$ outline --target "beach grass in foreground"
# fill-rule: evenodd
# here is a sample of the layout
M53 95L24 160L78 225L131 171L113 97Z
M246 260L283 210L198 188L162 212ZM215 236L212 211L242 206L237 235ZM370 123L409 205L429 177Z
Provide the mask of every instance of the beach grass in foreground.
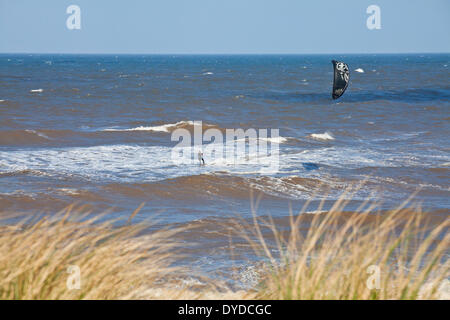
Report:
M307 205L297 214L290 214L290 231L280 231L270 218L263 219L254 214L252 223L237 221L235 231L238 235L245 238L256 253L264 258L259 270L259 284L247 290L233 290L206 275L201 276L203 285L189 285L184 281L192 271L176 265L179 254L174 236L184 229L169 228L152 232L144 232L149 225L127 221L117 226L117 222L76 214L73 205L60 214L13 224L3 224L0 228L0 299L449 299L449 264L448 259L450 239L448 219L433 221L419 209L405 209L403 205L392 211L380 213L368 201L355 212L344 212L347 201L343 196L330 210L325 211L319 206L315 212L306 211ZM263 228L269 228L272 234L269 240L264 236Z
M262 280L258 287L256 297L263 299L336 299L340 300L359 299L450 299L449 266L448 260L450 240L448 229L450 221L444 217L433 219L419 209L404 208L406 202L394 210L381 213L375 210L377 204L366 202L355 212L345 212L347 201L343 196L330 210L322 212L322 204L314 211L306 213L307 203L298 215L290 214L290 227L288 232L278 231L272 219L260 219L255 215L252 225L238 224L241 228L241 232L259 255L264 255L270 262L265 264L262 271ZM276 246L275 251L263 236L263 228L270 228Z

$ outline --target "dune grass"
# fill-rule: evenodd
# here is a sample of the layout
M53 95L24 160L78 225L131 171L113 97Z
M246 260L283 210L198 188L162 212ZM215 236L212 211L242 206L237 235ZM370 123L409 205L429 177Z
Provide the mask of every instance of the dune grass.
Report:
M266 260L260 271L260 282L255 288L245 291L233 291L205 276L201 287L181 285L179 281L193 272L173 265L179 257L174 236L184 229L167 229L150 232L143 232L149 225L126 222L118 226L113 222L74 213L72 207L57 215L0 227L0 299L435 299L442 298L442 285L448 282L449 272L448 252L450 239L448 219L437 223L429 223L426 213L401 207L383 214L377 213L368 202L355 212L348 213L344 211L347 200L343 197L327 212L322 212L322 204L315 212L307 213L308 204L296 215L290 214L290 231L279 231L273 220L260 218L255 213L251 224L240 221L233 230L246 239L255 252ZM80 272L80 286L74 289L73 272L77 267Z
M192 271L175 265L182 256L179 249L179 243L174 240L176 233L185 232L187 228L169 228L150 232L151 223L131 224L131 220L143 206L140 206L127 220L116 220L108 219L106 214L91 217L89 212L85 213L83 207L75 209L71 206L54 216L40 216L34 219L27 219L17 224L0 226L0 300L13 299L17 300L110 299L239 299L251 297L247 292L229 290L220 283L213 282L203 276ZM200 281L191 281L193 276Z
M73 212L71 206L63 212L52 217L46 216L36 221L24 221L17 225L0 227L0 299L109 299L134 298L133 293L142 291L153 285L166 275L178 271L169 265L174 258L171 250L175 245L169 240L177 230L162 230L157 233L138 235L146 226L140 225L127 225L119 227L113 227L114 221L99 222L99 217L93 218ZM80 285L78 290L76 280L77 272L76 267L80 272Z
M252 246L256 254L266 258L267 262L260 272L262 280L257 289L257 298L266 299L400 299L412 300L417 299L449 299L449 255L450 235L448 231L450 220L444 217L438 222L431 223L428 216L417 207L413 210L403 208L408 201L394 210L382 213L375 211L376 205L365 201L356 212L344 212L348 201L343 196L326 212L322 211L323 201L315 211L307 213L308 202L297 215L290 214L290 232L283 232L277 229L272 219L261 219L254 214L252 225L239 222L241 233ZM273 246L269 244L263 233L264 228L270 229ZM257 211L257 200L253 212Z

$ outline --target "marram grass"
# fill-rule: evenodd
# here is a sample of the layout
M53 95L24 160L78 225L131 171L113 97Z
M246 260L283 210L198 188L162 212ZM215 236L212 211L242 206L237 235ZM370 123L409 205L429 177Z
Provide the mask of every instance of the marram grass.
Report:
M449 256L450 235L448 231L450 220L444 217L437 222L430 223L427 214L418 209L403 209L406 202L396 209L382 214L374 212L375 206L367 201L355 212L344 212L347 202L342 196L329 211L322 212L323 201L316 211L306 213L307 203L298 215L290 214L290 231L284 233L278 230L271 218L263 220L254 215L253 224L247 225L240 223L241 233L248 241L258 255L265 257L268 262L260 273L262 280L257 289L256 299L335 299L340 300L365 299L450 299ZM270 246L263 235L263 228L269 228L275 247Z
M280 232L271 218L263 220L254 215L253 223L246 225L240 222L233 231L246 238L257 254L267 261L260 270L260 283L250 290L233 291L203 275L202 282L207 284L199 288L180 285L178 280L188 276L191 271L173 266L179 257L174 235L183 229L167 229L151 232L141 232L149 225L124 223L119 228L111 221L102 222L98 219L72 219L71 206L62 214L12 225L0 225L0 299L368 299L448 299L449 265L448 258L450 236L448 232L449 219L436 223L428 223L426 214L416 210L397 209L383 214L375 213L372 206L350 213L343 212L347 201L342 198L328 212L323 212L320 205L315 213L306 213L307 205L299 214L290 216L290 232ZM79 289L71 288L69 279L74 266L80 270ZM264 235L264 228L271 230L270 242Z
M108 299L133 298L133 294L151 286L169 273L177 271L169 266L173 255L169 252L174 244L169 240L176 230L163 230L156 233L137 236L144 227L140 225L113 227L113 221L99 222L95 219L83 218L71 219L71 206L64 212L52 217L43 217L36 221L26 221L17 225L0 227L0 299ZM79 289L73 286L70 276L74 266L80 270L80 282Z

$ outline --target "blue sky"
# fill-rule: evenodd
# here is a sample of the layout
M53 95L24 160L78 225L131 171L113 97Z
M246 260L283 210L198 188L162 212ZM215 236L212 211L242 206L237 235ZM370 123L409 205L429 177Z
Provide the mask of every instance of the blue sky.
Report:
M294 0L129 0L125 1L89 0L0 0L0 52L49 53L137 53L212 54L217 53L228 54L251 53L261 54L272 53L385 53L422 52L450 52L450 0L369 0L312 0L308 1ZM81 30L69 30L66 26L66 8L73 3L81 8ZM373 3L381 8L381 30L369 30L366 25L367 16L366 8Z

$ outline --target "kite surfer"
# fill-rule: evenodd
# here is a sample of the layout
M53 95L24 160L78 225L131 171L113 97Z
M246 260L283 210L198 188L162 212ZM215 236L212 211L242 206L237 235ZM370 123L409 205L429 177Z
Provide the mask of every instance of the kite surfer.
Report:
M203 154L200 150L198 153L198 158L200 165L205 165L205 162L203 156Z

